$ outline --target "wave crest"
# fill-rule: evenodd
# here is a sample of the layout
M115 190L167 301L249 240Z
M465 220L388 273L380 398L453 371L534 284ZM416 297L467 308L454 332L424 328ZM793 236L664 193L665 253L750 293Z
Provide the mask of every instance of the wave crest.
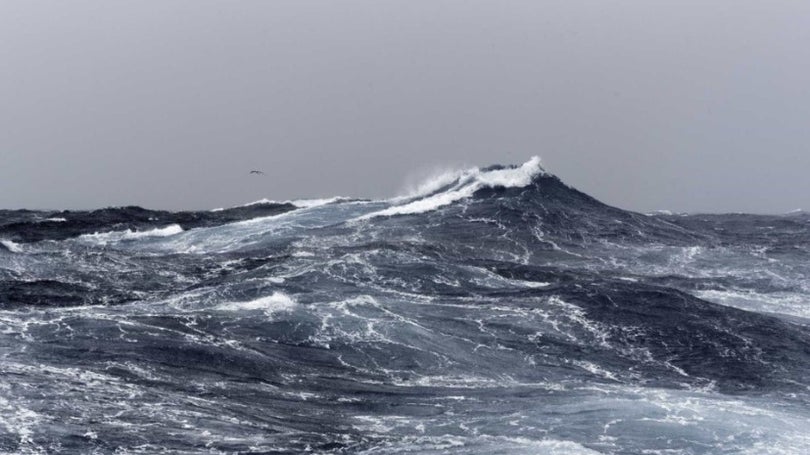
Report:
M540 158L534 155L530 160L518 167L504 168L471 169L446 173L433 178L418 187L417 194L407 198L405 203L365 215L360 219L367 219L380 216L389 216L422 213L435 210L471 196L479 189L501 187L508 188L529 186L536 177L547 174L542 167Z
M219 305L215 308L222 311L262 311L268 315L273 313L290 311L295 307L296 303L292 298L285 294L280 292L275 292L272 295L249 301L228 302Z
M78 239L91 241L96 243L105 244L112 242L116 242L129 240L133 240L150 237L166 237L178 234L185 231L179 224L173 224L162 228L157 228L149 230L139 231L130 229L123 231L116 231L81 235Z
M2 239L0 239L0 245L2 246L10 252L13 253L20 253L23 251L20 245L10 240Z

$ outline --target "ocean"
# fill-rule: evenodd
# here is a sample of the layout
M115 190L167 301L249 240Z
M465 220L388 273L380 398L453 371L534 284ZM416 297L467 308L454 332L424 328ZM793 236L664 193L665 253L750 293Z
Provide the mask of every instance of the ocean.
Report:
M810 213L798 212L782 215L637 213L611 207L565 184L533 159L524 164L450 172L429 180L413 193L388 200L338 199L279 202L264 200L236 208L179 212L120 207L89 211L0 210L0 453L36 453L627 454L810 454Z

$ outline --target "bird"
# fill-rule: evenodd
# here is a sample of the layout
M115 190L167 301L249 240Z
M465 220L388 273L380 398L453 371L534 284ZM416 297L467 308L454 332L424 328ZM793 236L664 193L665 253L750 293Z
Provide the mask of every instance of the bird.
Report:
M248 173L251 174L260 175L264 175L266 174L262 171L260 170L252 170Z

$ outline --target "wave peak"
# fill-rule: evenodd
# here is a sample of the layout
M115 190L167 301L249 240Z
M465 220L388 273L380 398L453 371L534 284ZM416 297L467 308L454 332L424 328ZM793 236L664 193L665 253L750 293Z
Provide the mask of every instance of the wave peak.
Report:
M365 215L361 219L367 219L380 216L390 216L422 213L434 210L451 204L457 201L471 197L477 191L484 188L516 188L528 186L539 176L548 174L541 166L541 159L534 155L530 160L517 167L501 167L477 168L446 173L433 178L421 185L417 194L404 198L405 202L376 212Z

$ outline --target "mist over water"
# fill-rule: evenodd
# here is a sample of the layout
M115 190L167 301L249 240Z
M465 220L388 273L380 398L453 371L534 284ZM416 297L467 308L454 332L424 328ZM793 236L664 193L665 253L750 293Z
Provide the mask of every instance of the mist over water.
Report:
M331 199L279 202L264 200L242 206L202 212L167 212L125 207L91 211L0 211L0 453L314 453L791 454L810 453L810 215L801 211L781 216L642 214L610 207L564 183L532 159L521 165L475 168L436 176L405 195L391 200Z

